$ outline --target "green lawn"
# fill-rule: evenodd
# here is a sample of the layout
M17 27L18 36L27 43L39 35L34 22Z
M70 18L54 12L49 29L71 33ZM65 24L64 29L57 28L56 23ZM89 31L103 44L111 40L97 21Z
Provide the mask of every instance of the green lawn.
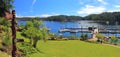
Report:
M73 40L59 41L50 41L50 40L46 42L43 42L42 40L38 42L37 47L39 51L40 52L35 53L30 55L30 57L120 57L120 48L117 48L110 46L103 45L99 44L89 43L78 40ZM8 57L8 55L2 52L0 52L0 57ZM21 36L20 36L20 33L18 33L19 35L17 35L18 38L25 38ZM24 40L27 41L29 40Z
M30 55L30 57L120 57L120 49L118 48L113 47L109 46L102 45L100 44L96 44L84 42L77 40L69 40L67 41L47 41L45 44L43 41L39 41L37 47L40 51L40 52L33 54Z

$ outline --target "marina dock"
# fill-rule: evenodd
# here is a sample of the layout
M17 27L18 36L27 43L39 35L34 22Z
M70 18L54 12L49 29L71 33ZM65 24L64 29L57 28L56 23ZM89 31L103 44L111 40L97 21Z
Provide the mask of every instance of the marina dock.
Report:
M60 29L59 32L62 33L66 32L75 33L79 32L88 33L92 33L93 30L89 30L88 28L63 28L65 29ZM120 34L120 29L118 29L112 28L114 29L110 28L105 28L107 29L103 28L98 28L99 32L99 33L103 33L116 34Z

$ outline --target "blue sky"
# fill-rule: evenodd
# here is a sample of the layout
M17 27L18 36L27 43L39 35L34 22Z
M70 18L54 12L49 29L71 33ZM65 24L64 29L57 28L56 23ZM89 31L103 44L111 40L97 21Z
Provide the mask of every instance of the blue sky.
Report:
M17 12L17 16L21 17L24 16L35 17L33 16L42 17L46 17L56 15L69 15L82 16L86 16L90 14L98 14L104 12L111 12L118 11L116 12L120 11L120 0L15 0L14 4L16 12Z

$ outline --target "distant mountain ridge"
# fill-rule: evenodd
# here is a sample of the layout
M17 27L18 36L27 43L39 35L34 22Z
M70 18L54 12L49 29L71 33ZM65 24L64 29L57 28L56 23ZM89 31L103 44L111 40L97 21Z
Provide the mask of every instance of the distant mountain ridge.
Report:
M35 18L37 18L41 20L52 21L72 21L85 20L95 20L108 21L116 21L120 22L120 12L104 12L100 14L91 14L87 16L83 17L79 16L70 16L64 15L52 16L44 18L38 17L26 17L16 18L19 20L29 20Z

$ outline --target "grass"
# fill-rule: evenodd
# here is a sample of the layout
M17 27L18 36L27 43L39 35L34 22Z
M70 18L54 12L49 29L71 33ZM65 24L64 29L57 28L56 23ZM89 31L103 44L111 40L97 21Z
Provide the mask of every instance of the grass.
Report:
M120 49L118 48L117 48L110 46L103 45L99 44L89 43L78 40L70 40L66 41L46 41L48 42L39 41L37 45L37 49L40 51L36 53L30 55L30 57L118 57L120 56L119 52L120 54ZM25 38L21 36L19 31L17 34L18 39L19 38ZM30 41L27 39L25 39L25 41Z
M120 49L118 48L114 48L116 47L109 46L98 44L88 43L77 40L69 40L67 41L47 41L45 44L43 41L39 41L37 47L39 50L39 52L34 54L31 54L30 57L119 57L120 56L119 52L120 54Z
M30 57L120 57L120 53L119 55L120 51L120 48L116 48L111 46L109 46L98 44L84 42L79 40L75 40L61 41L50 41L50 40L46 42L45 42L41 40L40 40L37 45L37 50L38 48L39 52L32 54L30 54ZM0 52L0 57L8 57L10 56L5 53L1 52ZM19 31L18 33L17 31L17 38L25 38L21 36ZM27 39L25 39L25 41L30 41Z

